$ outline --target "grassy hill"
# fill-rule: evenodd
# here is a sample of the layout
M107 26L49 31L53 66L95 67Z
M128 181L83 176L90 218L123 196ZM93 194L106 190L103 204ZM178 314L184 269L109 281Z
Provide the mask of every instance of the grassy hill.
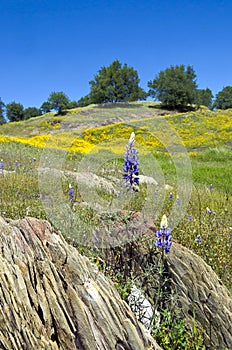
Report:
M206 183L216 183L219 188L225 189L231 193L231 164L232 158L231 154L232 138L232 110L220 111L210 111L206 109L197 112L181 113L172 113L159 109L156 103L149 102L134 103L99 106L91 106L70 110L63 116L58 116L54 113L50 113L21 122L10 123L0 126L0 141L2 156L11 168L16 159L22 163L25 157L38 157L44 147L65 151L70 155L70 159L79 159L85 154L91 152L95 153L102 149L119 155L124 153L125 143L133 130L136 134L136 141L144 150L140 152L151 152L162 158L173 151L173 146L181 145L187 152L192 161L194 178ZM5 145L7 145L7 157L4 156ZM221 182L221 178L227 179L226 185Z
M54 214L59 213L59 219L56 223L57 228L72 236L72 230L75 225L84 230L99 226L99 213L88 202L83 205L87 198L91 201L92 193L96 193L104 204L115 201L119 209L140 211L153 216L152 210L158 213L153 219L158 225L161 216L166 212L174 223L174 215L182 217L172 231L174 239L201 255L213 268L226 285L231 289L232 281L231 243L232 185L232 110L220 111L211 111L204 109L195 112L179 113L164 111L155 103L147 102L136 103L96 105L70 110L66 114L61 116L51 113L21 122L0 125L0 157L4 162L4 171L0 175L1 215L12 218L18 218L28 215L50 219L48 213L50 205ZM112 182L116 189L122 177L125 146L132 131L136 134L136 146L139 152L140 173L155 178L163 186L157 187L145 183L141 185L141 191L132 195L129 202L121 204L117 196L103 187ZM40 178L37 170L54 168L60 173L54 181L55 173L47 173L43 184L45 188L41 189ZM90 187L89 198L85 192L85 188L103 178L100 189L94 190ZM73 214L70 223L67 217L61 215L61 205L71 210ZM72 184L75 194L75 204L69 202L68 185ZM84 186L79 187L80 178L76 174L82 171L87 180ZM202 236L202 244L196 243L196 236ZM106 218L104 228L112 223ZM183 198L189 187L189 198ZM47 207L44 198L51 201ZM55 198L50 198L52 188Z

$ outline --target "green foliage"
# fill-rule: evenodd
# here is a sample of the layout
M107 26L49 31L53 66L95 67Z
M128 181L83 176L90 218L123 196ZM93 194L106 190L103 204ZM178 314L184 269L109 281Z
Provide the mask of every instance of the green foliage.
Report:
M221 91L216 94L216 97L214 102L213 107L217 109L225 109L232 108L232 86L225 86Z
M3 124L5 122L4 113L4 109L5 105L3 101L2 101L0 97L0 124Z
M52 107L51 103L50 103L47 101L46 101L41 105L40 109L41 109L43 113L47 113L51 111Z
M90 95L90 99L91 103L104 103L111 102L134 101L141 100L146 98L146 94L144 90L139 87L139 79L137 71L132 68L127 66L126 64L122 65L118 60L115 60L110 66L101 68L98 73L90 83L91 87Z
M86 95L86 96L80 98L77 103L78 105L78 107L83 107L87 106L91 104L91 100L90 95Z
M202 106L202 105L207 107L210 108L212 107L212 102L213 96L212 91L208 88L206 89L199 89L195 92L197 93L196 102L199 105L197 106Z
M59 113L57 114L62 114L63 111L68 108L70 102L68 97L62 92L52 92L49 97L47 102L50 104L52 110L53 109L55 110Z
M185 67L184 65L176 65L159 72L159 73L153 81L148 82L149 91L149 95L162 102L163 107L170 109L179 110L181 111L191 109L191 105L196 102L196 91L197 87L196 80L196 75L194 71L193 67L189 66Z
M70 101L67 106L68 109L73 109L78 107L78 102L74 101Z
M34 117L39 116L42 114L41 111L42 110L35 107L29 107L25 109L24 112L24 119L29 119Z
M187 328L185 320L181 318L177 310L172 310L164 309L160 314L160 323L153 326L152 332L154 337L160 346L165 350L201 350L205 349L203 342L203 337L199 331L194 327L192 334Z
M22 104L14 102L12 102L6 105L6 114L8 118L11 122L18 121L22 120L24 115L24 109Z

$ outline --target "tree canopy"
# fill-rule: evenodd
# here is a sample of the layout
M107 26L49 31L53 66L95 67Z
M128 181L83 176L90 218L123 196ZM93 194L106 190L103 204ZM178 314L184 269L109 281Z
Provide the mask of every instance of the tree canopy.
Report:
M232 108L232 86L225 86L221 91L216 94L215 100L213 106L214 108L219 109L225 109Z
M2 101L0 97L0 124L6 123L5 122L4 113L4 109L5 105L3 101Z
M42 113L46 113L50 112L52 108L51 104L47 101L43 102L43 103L40 108L42 111Z
M24 113L24 109L23 105L14 101L6 105L6 115L11 122L15 121L19 121L23 119Z
M212 91L208 88L204 89L198 89L197 92L196 98L196 102L198 106L205 106L209 108L211 108L212 107L213 95Z
M25 109L24 112L24 119L28 119L33 117L40 116L42 113L41 109L39 109L35 107L29 107Z
M177 65L175 66L171 66L164 71L160 71L154 80L148 82L148 86L150 89L148 95L162 102L163 107L170 109L185 110L191 109L191 105L196 102L196 89L197 91L196 75L192 66Z
M59 113L57 114L62 114L63 111L68 108L68 106L70 102L69 98L66 96L64 92L52 92L49 97L47 103L48 101L48 105L50 105L50 108L55 110Z
M137 71L132 68L127 66L126 64L122 65L118 60L114 60L110 66L101 68L98 73L89 83L91 87L89 98L84 97L86 98L80 102L83 102L88 100L92 103L120 102L125 101L132 101L141 100L146 98L146 94L144 90L139 87L139 79Z

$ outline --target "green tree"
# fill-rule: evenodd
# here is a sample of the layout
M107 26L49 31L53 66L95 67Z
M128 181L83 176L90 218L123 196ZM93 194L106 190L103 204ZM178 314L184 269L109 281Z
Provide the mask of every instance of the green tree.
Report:
M90 95L86 95L82 97L76 102L78 103L78 107L83 107L87 106L91 104L91 100Z
M214 102L213 107L217 109L225 109L232 108L232 86L225 86L221 91L216 94L216 97Z
M24 119L28 119L33 117L40 116L42 113L41 109L39 109L35 107L29 107L25 109L24 112Z
M51 103L50 103L47 101L43 102L43 103L40 108L42 111L42 113L47 113L51 111L52 107Z
M67 108L70 109L77 108L78 106L78 102L76 101L70 101L68 104Z
M57 114L61 114L63 113L66 108L67 110L70 101L68 97L62 92L52 92L49 97L47 102L50 103L52 109L56 110L59 113Z
M139 79L137 71L132 68L127 66L125 63L123 67L122 64L116 59L110 66L101 68L95 76L93 80L88 83L91 85L90 95L89 93L90 103L102 103L111 102L132 101L141 100L146 98L146 94L144 90L139 87Z
M164 71L160 71L153 81L149 81L148 84L149 89L148 95L160 101L163 107L170 109L176 109L181 111L191 109L193 104L196 102L196 92L197 88L196 79L196 75L192 66L177 65L175 66L171 66Z
M212 91L208 88L204 89L198 89L196 92L197 95L196 100L197 105L200 106L202 105L207 107L210 108L212 107L212 103L213 97Z
M6 115L11 122L18 121L22 120L24 115L24 109L23 105L14 101L6 105Z
M5 122L4 111L5 105L3 101L2 101L0 97L0 124L6 123Z

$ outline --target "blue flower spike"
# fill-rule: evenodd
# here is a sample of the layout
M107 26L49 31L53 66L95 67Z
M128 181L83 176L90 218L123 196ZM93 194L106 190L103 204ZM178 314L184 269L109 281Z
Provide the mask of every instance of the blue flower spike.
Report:
M132 189L133 191L137 192L140 190L139 187L139 168L138 155L138 151L134 148L135 140L135 134L136 133L132 132L129 139L128 143L126 146L126 151L124 157L124 173L123 177L126 181L126 185Z
M212 210L208 207L207 206L206 210L209 215L213 214L212 213Z
M202 238L199 234L195 240L197 243L201 243L202 242Z
M71 184L69 184L69 191L68 192L69 200L71 203L75 203L75 196L74 191Z
M160 229L156 232L156 236L157 238L155 243L154 244L155 247L163 247L164 252L166 253L170 252L170 248L172 244L172 238L170 234L171 232L171 228L168 227L167 215L163 215L160 225Z

